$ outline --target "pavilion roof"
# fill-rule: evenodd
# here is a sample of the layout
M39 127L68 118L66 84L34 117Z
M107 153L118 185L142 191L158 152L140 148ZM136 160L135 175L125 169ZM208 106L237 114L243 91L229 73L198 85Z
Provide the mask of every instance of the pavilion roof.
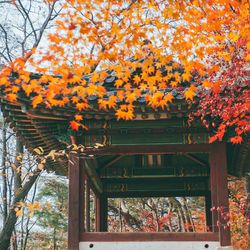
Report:
M5 97L2 91L1 100L1 108L4 116L7 121L27 148L43 147L45 155L52 150L59 149L63 149L72 142L66 140L70 137L69 121L73 120L77 109L71 106L59 107L55 107L48 109L41 105L34 109L31 102L32 95L28 98L24 92L19 94L16 102L9 102ZM135 120L148 120L171 119L175 118L180 119L186 119L190 111L195 110L196 102L185 102L184 92L187 86L185 82L178 88L168 88L160 90L165 94L170 93L175 97L175 101L167 106L164 110L151 108L147 106L146 100L143 95L138 100L135 106ZM240 146L230 145L228 147L233 154L229 160L231 165L235 164L238 167L230 167L238 170L233 174L240 175L248 171L248 166L250 165L249 144L239 145ZM115 120L115 112L111 110L100 110L97 103L98 97L94 95L87 97L91 107L81 112L86 120ZM104 81L96 84L105 86L107 93L104 99L116 94L117 90L114 84L117 78L114 72L108 72L108 75ZM52 162L51 168L60 173L66 173L67 166L67 162ZM31 73L30 78L40 79L41 75ZM87 75L82 77L88 82L91 76ZM130 74L137 74L138 72L134 71ZM198 92L203 90L198 88Z

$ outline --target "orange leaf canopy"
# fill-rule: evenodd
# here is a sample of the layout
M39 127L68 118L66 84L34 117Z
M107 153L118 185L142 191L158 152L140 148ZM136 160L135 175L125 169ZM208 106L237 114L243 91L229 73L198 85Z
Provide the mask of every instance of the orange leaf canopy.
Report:
M114 109L118 119L134 119L134 106L141 101L145 101L147 105L153 108L167 108L168 104L178 99L184 98L189 102L199 97L199 93L206 92L219 96L229 81L223 75L224 70L232 66L244 68L249 60L249 1L226 0L172 1L155 1L147 0L143 1L89 0L70 0L65 2L62 12L56 24L56 31L48 35L49 46L35 50L33 56L19 58L2 71L0 85L9 101L16 101L19 93L24 91L25 95L31 98L34 109L40 106L49 108L70 106L75 108L78 113L90 108L90 100L97 98L100 109ZM28 64L33 66L42 76L31 79L25 68L27 58L29 58ZM235 84L239 83L239 73L229 77ZM78 129L79 118L69 126L74 129ZM242 119L246 111L238 115ZM216 114L221 119L225 119L220 114ZM234 142L241 140L235 138ZM234 121L230 121L226 126Z

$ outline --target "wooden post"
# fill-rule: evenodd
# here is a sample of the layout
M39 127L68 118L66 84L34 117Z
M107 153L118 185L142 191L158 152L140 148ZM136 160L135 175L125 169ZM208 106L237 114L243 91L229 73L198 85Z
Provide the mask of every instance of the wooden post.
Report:
M211 204L211 193L207 194L205 196L205 207L206 217L206 221L207 231L211 232L212 230L212 219Z
M84 165L85 163L84 159L81 159L80 162L80 172L79 176L80 180L79 187L79 221L80 233L85 232L85 209L86 211L85 202L85 179L86 177Z
M100 214L101 213L100 206L100 195L96 194L95 195L95 230L96 232L100 232L100 227L101 223L100 219L101 221Z
M86 232L90 232L90 189L89 180L87 176L85 182L86 186L85 184L86 191L85 195L86 195L85 200L86 204L85 202L86 214Z
M108 217L107 219L108 213L108 200L106 195L102 194L100 196L100 231L103 232L107 232L108 230L108 225L107 221Z
M213 207L212 214L212 223L211 228L212 232L218 232L217 221L218 221L217 210L216 210L218 205L217 202L217 180L216 173L217 175L216 166L216 152L214 151L212 151L209 156L210 166L210 182L211 200L211 210Z
M79 183L79 177L80 169L79 158L77 153L71 152L69 155L69 206L68 217L69 215L68 222L68 250L79 250Z
M229 210L228 197L227 169L226 148L226 147L225 143L217 143L219 144L215 144L211 153L213 156L215 161L213 166L212 169L214 176L216 188L216 194L217 198L216 207L219 211L217 217L219 233L219 237L221 246L229 246L231 245L230 236L230 229L227 225L227 220L224 219L224 217ZM215 198L215 194L211 194L213 203L213 198ZM214 191L215 190L211 190L211 192ZM212 186L211 189L213 189Z

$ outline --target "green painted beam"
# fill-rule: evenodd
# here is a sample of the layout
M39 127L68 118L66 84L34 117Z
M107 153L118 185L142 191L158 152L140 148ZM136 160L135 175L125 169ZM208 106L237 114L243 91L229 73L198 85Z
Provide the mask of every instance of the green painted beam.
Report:
M130 191L137 192L143 192L147 191L148 192L159 191L172 191L170 192L179 191L183 191L200 190L207 191L209 190L208 179L207 177L188 177L184 178L153 178L149 179L141 178L126 178L114 179L110 180L110 179L106 180L102 179L104 188L104 192L126 192Z
M109 198L129 198L156 197L196 197L200 196L205 197L206 195L210 195L210 191L199 190L181 191L174 191L168 190L170 191L163 190L161 191L150 191L152 192L144 191L136 191L116 192L105 192L102 194Z

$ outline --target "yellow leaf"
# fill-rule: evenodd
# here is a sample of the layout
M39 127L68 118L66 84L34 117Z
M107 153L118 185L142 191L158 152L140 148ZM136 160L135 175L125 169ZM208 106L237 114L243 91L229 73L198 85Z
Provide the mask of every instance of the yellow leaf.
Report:
M38 104L42 103L43 99L41 95L37 95L39 96L35 96L32 101L32 104L34 108L36 108Z
M18 208L13 209L15 210L17 218L18 217L19 217L23 215L23 213L22 209Z
M170 93L169 93L163 98L167 101L165 102L169 102L172 103L173 98L174 98L172 94Z
M141 80L139 76L137 74L133 79L136 84L138 85L139 84Z
M207 80L204 80L202 84L202 86L206 88L210 88L212 85L212 83Z
M94 72L91 77L91 81L94 83L98 81L99 77L99 74L96 72Z
M184 73L182 76L183 81L189 81L191 77L191 74L187 73Z
M230 40L235 41L233 42L237 41L239 36L238 35L238 34L231 32L229 35Z
M33 204L33 208L36 209L40 209L41 207L40 203L38 202L34 202Z
M246 45L248 50L250 51L250 41L246 43L248 44Z
M185 92L185 96L186 100L193 100L193 98L195 94L195 93L192 88L190 88L186 91Z
M245 58L247 61L250 61L250 54L247 54Z
M127 94L127 96L126 101L130 103L131 103L136 100L136 97L134 93L131 93Z
M171 81L170 83L171 87L176 87L178 84L179 83L175 81Z
M17 95L12 93L8 94L7 95L7 99L11 102L18 100L17 99Z
M81 110L85 109L89 108L89 104L85 103L77 103L76 106L79 111L83 111Z
M115 86L118 88L123 87L121 86L125 83L120 79L118 79L117 81L116 79Z
M75 120L77 121L81 121L83 118L83 116L81 115L75 115Z
M45 152L44 151L42 147L37 147L39 148L36 148L33 150L36 154L41 155Z
M21 161L22 161L23 156L21 155L23 154L19 154L16 158L16 160L20 162Z

